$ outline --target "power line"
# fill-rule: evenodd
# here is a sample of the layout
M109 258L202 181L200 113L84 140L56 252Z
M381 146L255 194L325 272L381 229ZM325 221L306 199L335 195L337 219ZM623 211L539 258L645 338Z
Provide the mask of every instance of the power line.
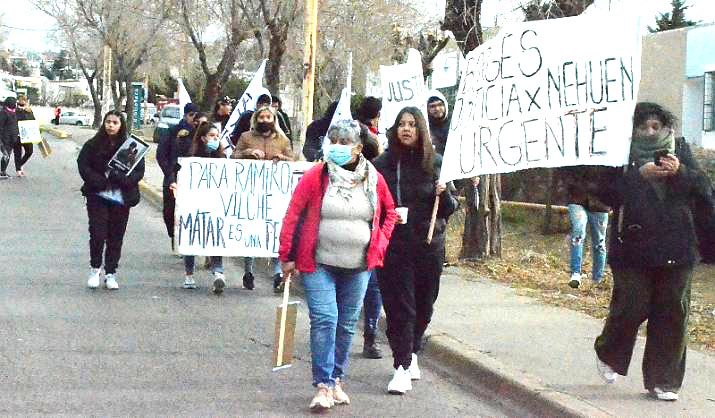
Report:
M0 28L1 27L13 30L31 31L36 32L53 32L58 30L60 29L41 29L25 28L21 28L0 24Z

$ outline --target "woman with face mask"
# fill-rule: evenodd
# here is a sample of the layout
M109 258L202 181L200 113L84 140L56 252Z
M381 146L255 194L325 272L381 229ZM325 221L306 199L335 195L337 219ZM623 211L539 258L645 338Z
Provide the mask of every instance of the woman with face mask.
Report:
M127 138L126 122L120 111L112 110L105 115L103 122L95 136L86 142L80 151L77 159L78 169L84 183L81 190L86 199L86 206L89 220L90 272L87 284L88 288L97 288L100 284L101 269L104 265L105 287L113 291L119 288L116 272L121 254L122 244L128 221L130 208L138 204L140 197L138 183L143 178L145 167L143 158L128 176L115 169L108 170L108 163Z
M696 258L696 239L691 210L693 199L711 199L711 185L705 173L699 166L684 139L674 137L675 117L658 104L644 102L636 104L629 164L602 182L601 199L615 209L612 226L608 261L612 269L614 286L608 316L601 334L595 341L598 371L606 383L613 383L621 375L627 374L639 327L644 321L648 319L645 351L643 359L643 376L645 388L658 400L676 401L685 374L687 331L692 273Z
M263 106L254 112L251 119L251 129L241 134L231 158L236 159L251 159L281 161L296 161L291 149L291 143L279 127L275 111L271 106ZM245 289L253 290L255 286L253 272L254 259L250 257L244 257L244 270L243 285ZM282 276L280 264L277 258L272 258L271 263L273 274L273 288L276 293L282 292Z
M301 272L311 322L310 341L313 384L319 390L309 405L312 410L328 409L334 404L348 404L350 400L343 387L351 344L371 270L380 267L397 217L389 190L382 176L361 153L360 126L354 121L340 121L328 130L329 143L324 150L325 162L317 164L305 173L299 182L289 204L280 235L280 258L284 277Z
M420 110L415 107L406 107L399 112L392 127L387 132L389 144L387 151L374 160L375 167L384 177L396 202L399 218L385 260L384 268L378 271L378 279L387 321L387 336L393 355L394 376L388 385L388 393L402 395L412 388L411 380L418 380L421 376L417 361L417 355L421 350L423 336L431 318L439 290L439 283L444 261L447 218L456 210L456 201L451 196L445 185L438 183L442 157L434 151L425 119ZM426 242L435 200L439 195L439 205L431 243Z
M222 147L219 140L220 132L220 127L204 120L199 123L194 134L189 153L186 157L219 158L225 158ZM210 256L210 262L211 278L213 281L212 291L216 294L222 293L226 285L222 256ZM185 277L183 288L188 289L195 289L197 286L193 277L195 266L195 256L191 255L184 255ZM176 191L176 183L172 183L172 190Z

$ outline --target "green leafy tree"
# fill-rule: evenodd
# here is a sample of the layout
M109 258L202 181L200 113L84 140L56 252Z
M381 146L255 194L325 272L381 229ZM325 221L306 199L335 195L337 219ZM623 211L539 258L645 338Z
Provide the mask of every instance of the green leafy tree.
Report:
M29 66L25 60L15 60L12 65L11 73L17 76L26 77L30 76L31 72Z
M661 13L656 19L656 27L654 28L648 25L648 30L653 33L656 32L660 32L669 30L698 25L697 21L689 20L685 18L685 12L690 6L685 6L685 1L677 0L673 0L671 4L672 6L672 13Z
M40 74L45 77L49 80L54 80L55 76L52 70L46 66L44 62L40 64Z

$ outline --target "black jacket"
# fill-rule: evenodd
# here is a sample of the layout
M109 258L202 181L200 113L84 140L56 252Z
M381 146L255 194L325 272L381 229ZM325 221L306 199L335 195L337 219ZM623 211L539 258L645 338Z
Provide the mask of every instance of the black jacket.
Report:
M601 181L601 177L617 174L618 168L599 166L573 166L560 168L558 172L559 179L563 182L567 192L567 203L580 205L590 212L608 212L610 207L599 199L598 194Z
M5 146L8 147L14 146L20 142L17 116L15 112L10 112L3 107L0 111L0 139Z
M666 196L664 200L659 199L651 184L640 176L638 167L632 162L627 168L604 178L599 196L602 201L614 208L614 213L608 258L610 266L621 268L639 268L677 266L692 266L696 260L696 240L691 205L695 199L710 198L711 188L709 180L694 158L687 144L679 139L676 143L676 155L680 161L680 168L677 174L666 180Z
M18 108L17 107L16 114L16 119L19 123L19 121L30 120L35 120L34 113L30 110L22 110Z
M449 131L450 122L449 118L446 117L438 121L431 118L429 120L429 125L431 140L434 146L435 150L438 154L443 155L446 145L448 135Z
M194 127L183 119L180 123L171 129L168 134L161 138L156 153L156 159L164 175L163 185L166 189L172 183L176 181L176 173L178 172L177 163L178 157L186 157L192 141L194 131ZM189 131L187 135L178 136L178 133L183 130Z
M139 203L140 197L138 183L144 177L145 163L143 158L129 175L117 181L110 181L105 174L108 162L124 141L120 141L112 147L107 140L96 136L86 142L80 151L77 161L79 172L84 182L81 190L84 196L90 198L100 192L106 190L110 187L116 188L120 188L126 206L131 207L135 206Z
M435 198L435 181L438 179L442 161L441 156L435 154L434 169L434 174L430 176L425 173L420 164L420 160L414 152L405 152L399 157L397 153L389 149L372 162L376 168L383 176L388 185L393 197L396 207L404 206L408 207L407 224L396 224L391 239L390 248L397 245L402 246L411 246L424 243L427 237ZM440 200L431 247L436 248L443 248L445 243L447 219L457 209L457 202L446 189L440 196ZM400 161L400 198L398 202L397 183L397 171L398 157Z

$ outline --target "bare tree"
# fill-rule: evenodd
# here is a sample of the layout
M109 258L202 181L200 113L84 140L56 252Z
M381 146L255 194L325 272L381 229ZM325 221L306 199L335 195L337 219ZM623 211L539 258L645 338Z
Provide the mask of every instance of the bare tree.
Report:
M479 188L467 187L466 193L467 207L461 254L460 259L475 259L492 256L501 257L502 243L501 186L501 175L496 174L480 176ZM482 0L447 0L445 12L445 19L441 29L452 31L460 48L465 55L470 51L481 45L483 38L482 29L480 21ZM479 205L475 205L478 199Z
M32 5L55 19L60 29L58 35L68 46L74 58L87 81L93 103L94 111L93 126L97 127L102 120L102 107L97 84L98 77L103 77L101 72L102 68L101 64L102 60L103 48L97 37L92 35L86 28L78 23L78 17L68 0L59 0L52 2L48 2L37 0L31 0Z
M226 1L214 0L179 0L179 22L182 29L187 35L198 53L199 64L205 79L205 88L202 102L204 107L209 107L214 103L223 85L227 82L235 65L240 44L255 34L249 22L244 16L245 5L243 8L240 0L230 0ZM212 68L208 46L202 38L202 32L210 22L221 22L224 29L223 37L214 43L223 46L219 61ZM208 15L211 19L207 20L199 17Z
M158 46L160 38L158 34L163 30L172 10L173 0L155 0L151 1L133 0L68 0L72 5L83 25L92 30L107 45L112 49L113 59L117 74L117 79L126 91L126 102L125 111L127 115L127 124L131 130L134 117L134 105L132 98L132 83L135 78L137 70L147 58L152 50Z
M294 24L302 9L300 6L303 2L299 0L258 0L261 8L261 13L269 35L269 46L268 61L265 74L267 88L276 94L280 91L281 69L282 62L287 49L287 42L290 29Z

